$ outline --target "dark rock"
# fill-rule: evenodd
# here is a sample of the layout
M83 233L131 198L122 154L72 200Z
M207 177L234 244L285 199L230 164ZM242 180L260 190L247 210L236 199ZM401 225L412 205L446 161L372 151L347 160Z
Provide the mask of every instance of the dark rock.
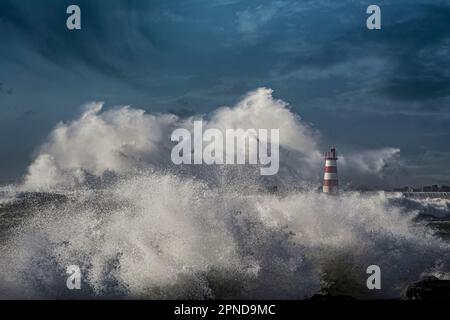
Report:
M343 301L347 300L348 301L352 300L356 300L355 298L350 296L344 295L340 295L322 294L316 294L314 295L307 300L312 301Z
M441 280L433 276L427 276L420 281L408 287L406 292L406 296L408 299L425 300L450 300L450 280Z

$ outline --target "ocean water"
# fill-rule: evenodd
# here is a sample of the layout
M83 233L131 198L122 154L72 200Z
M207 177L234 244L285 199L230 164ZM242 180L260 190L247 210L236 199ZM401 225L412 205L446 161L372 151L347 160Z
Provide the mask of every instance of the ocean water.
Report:
M281 194L232 192L210 187L202 181L177 177L176 175L142 172L139 176L127 177L101 189L89 188L56 193L18 193L15 198L3 201L0 206L1 232L0 254L2 258L0 273L0 298L67 298L71 297L164 299L173 298L211 299L218 298L274 298L303 299L322 292L350 295L357 298L396 298L404 296L407 287L425 275L432 274L444 279L449 275L450 243L432 223L450 221L449 201L423 200L419 202L383 192L370 194L344 193L336 197L306 191ZM67 290L65 268L70 265L80 265L83 277L83 289L75 294ZM370 291L365 287L367 265L379 265L382 272L382 290Z
M258 168L253 166L176 166L170 163L170 134L174 128L183 127L191 130L194 119L161 114L154 115L129 107L119 107L104 111L99 103L87 105L78 119L57 125L37 153L22 180L16 184L0 187L0 298L63 298L210 299L305 299L317 294L346 295L361 299L403 298L407 287L428 274L448 280L450 269L450 247L448 225L450 218L449 201L444 199L407 199L400 194L379 192L369 193L341 192L339 196L328 196L317 192L323 170L320 133L291 111L285 102L273 98L271 90L262 88L250 93L234 106L221 108L204 117L205 127L223 128L280 128L280 172L274 177L260 177ZM345 181L376 184L393 176L402 165L398 149L387 146L381 149L357 151L338 157L339 175ZM69 291L66 286L66 267L78 264L82 275L82 290ZM366 270L371 264L381 267L382 290L368 290Z

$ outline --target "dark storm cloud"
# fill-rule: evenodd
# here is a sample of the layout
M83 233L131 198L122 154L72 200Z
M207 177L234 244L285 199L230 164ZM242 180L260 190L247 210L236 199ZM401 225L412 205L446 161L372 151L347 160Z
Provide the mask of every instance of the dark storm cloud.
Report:
M448 3L429 5L418 2L401 3L387 2L383 9L383 31L370 31L363 27L365 23L364 14L354 19L352 13L366 7L359 5L347 7L347 3L340 6L326 7L315 16L311 16L309 10L299 11L301 22L309 14L309 18L298 31L298 35L290 34L286 37L279 37L278 33L266 34L265 42L273 44L267 50L278 50L276 57L279 62L272 70L275 79L288 80L299 82L307 82L306 86L316 83L316 88L310 88L307 92L317 91L322 98L357 97L363 95L370 100L379 99L377 109L382 113L388 104L390 111L397 106L399 111L404 112L404 103L408 103L407 108L414 106L416 112L445 111L446 99L450 93L450 26L450 7ZM327 22L335 28L334 32L316 33L322 28L326 28L320 25L324 15L328 17ZM339 14L344 7L349 16L343 21ZM293 41L300 35L305 41ZM302 35L302 30L307 31L306 35ZM271 22L277 23L274 17ZM334 10L337 14L332 16ZM422 100L426 105L420 104Z
M328 1L316 2L307 1L217 2L220 11L201 2L156 2L115 0L107 3L83 0L76 3L82 7L83 29L79 32L71 32L64 28L66 16L61 14L71 2L62 0L51 6L44 6L38 1L18 1L6 0L2 8L2 20L18 31L21 42L52 63L76 72L79 62L104 75L138 87L148 86L146 72L156 75L191 74L201 77L199 87L208 82L222 88L226 78L232 79L232 88L238 80L257 84L273 83L281 79L285 81L297 70L309 93L323 95L330 79L335 79L336 90L341 94L362 88L383 94L389 98L407 100L434 99L448 95L449 81L447 52L450 44L445 41L449 33L449 6L426 6L410 3L419 13L405 19L383 19L384 30L377 34L364 29L365 15L355 13L364 12L365 6L345 1L337 5ZM389 67L376 74L367 73L363 70L354 70L336 67L366 57L381 57ZM308 69L309 78L302 79L304 68ZM386 11L391 10L392 2L387 2ZM327 90L332 98L333 90ZM219 11L224 17L217 18ZM175 32L177 24L180 29Z
M184 1L102 0L57 1L35 0L1 0L0 7L0 80L3 85L0 94L0 141L5 152L28 155L59 120L73 119L83 103L94 100L106 101L107 106L129 104L151 111L172 112L181 115L204 113L219 106L232 104L248 91L260 86L273 87L276 96L291 103L292 108L322 131L325 141L331 140L347 149L388 145L401 148L404 155L418 164L424 151L416 145L412 145L409 136L426 145L430 154L441 154L444 141L449 134L450 98L450 1L426 0L393 0L377 1L382 9L382 31L366 30L366 8L373 2L343 0L287 1L190 0ZM66 29L66 7L71 4L80 5L82 12L82 30L74 32ZM428 167L423 174L432 176L442 163L428 158ZM14 171L6 160L0 162L0 175ZM23 166L15 172L23 172L28 159L21 156ZM10 140L8 136L17 136L17 143ZM24 121L29 124L19 133ZM6 94L9 88L14 88L13 94Z
M399 23L392 23L386 26L385 36L380 41L385 47L385 54L390 55L396 66L390 74L382 91L391 97L404 100L424 100L441 98L450 95L450 44L450 5L429 5L420 7L422 14L417 18Z
M135 84L125 67L128 63L127 59L135 59L138 49L151 53L154 45L151 32L143 27L139 17L127 17L127 13L145 11L149 6L146 2L118 1L111 1L101 4L97 2L82 0L76 2L82 9L83 29L78 32L72 32L65 28L66 19L65 10L73 1L62 1L52 2L51 6L43 5L43 1L5 0L1 3L2 9L0 18L7 30L16 34L16 40L25 45L26 49L36 53L49 61L61 67L76 70L78 63L82 63L107 77L112 77ZM130 30L138 30L131 34Z

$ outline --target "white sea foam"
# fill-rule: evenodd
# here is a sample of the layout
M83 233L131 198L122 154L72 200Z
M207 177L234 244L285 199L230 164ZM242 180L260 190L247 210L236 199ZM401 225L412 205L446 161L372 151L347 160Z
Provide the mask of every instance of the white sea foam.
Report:
M85 190L73 195L68 203L38 209L14 233L10 240L1 245L2 266L0 274L0 283L3 288L8 284L22 295L26 293L33 297L58 295L57 288L64 286L64 280L59 278L67 265L80 265L84 276L84 284L93 290L93 295L114 294L137 298L178 298L183 297L206 298L231 297L266 298L305 298L344 279L339 290L343 293L363 298L374 294L365 289L365 268L373 263L379 265L383 273L383 291L376 293L383 297L399 297L407 285L419 279L422 272L448 272L449 245L436 238L428 228L412 223L413 216L390 204L384 193L368 196L352 193L334 197L313 193L292 193L282 197L265 194L245 195L213 189L201 181L180 178L170 174L142 173L101 191ZM1 290L7 295L12 290Z
M408 284L417 280L423 273L444 274L449 270L450 246L436 237L428 227L413 221L418 211L406 211L383 193L368 195L346 193L333 197L311 192L287 191L277 195L260 191L259 172L250 167L208 166L173 167L170 163L170 132L177 127L192 128L193 118L182 119L172 115L153 115L127 107L101 112L101 104L91 104L79 119L58 125L31 165L20 191L57 191L68 199L59 198L23 209L20 223L11 226L0 245L0 297L74 297L65 287L65 268L69 265L80 265L83 276L82 296L109 296L143 298L306 298L322 290L359 297L399 297ZM284 102L273 98L270 89L260 89L250 93L233 108L224 107L203 118L209 126L217 128L280 128L280 171L274 183L284 185L289 191L302 184L313 184L320 178L322 161L319 150L319 134L292 112ZM340 169L352 164L351 179L380 176L388 163L397 157L397 148L346 155ZM382 291L370 293L366 287L366 267L372 264L380 265L382 272Z
M24 190L50 190L63 187L70 188L84 183L87 175L100 176L108 172L124 174L143 168L171 168L170 151L174 145L169 138L175 128L193 129L194 118L181 118L168 114L153 115L130 107L120 107L102 112L103 103L92 103L87 105L80 118L68 123L61 123L55 128L31 165L25 178ZM272 89L261 88L248 94L233 107L223 107L202 118L206 128L216 128L224 133L226 129L280 129L280 171L277 177L279 184L295 185L305 181L317 181L321 179L322 156L319 148L320 136L319 132L291 111L287 102L272 98ZM387 147L379 150L362 151L354 154L348 154L341 158L339 166L349 181L378 183L386 168L393 168L398 161L399 149ZM196 175L211 169L204 166L191 166L189 175ZM236 167L232 170L242 170Z

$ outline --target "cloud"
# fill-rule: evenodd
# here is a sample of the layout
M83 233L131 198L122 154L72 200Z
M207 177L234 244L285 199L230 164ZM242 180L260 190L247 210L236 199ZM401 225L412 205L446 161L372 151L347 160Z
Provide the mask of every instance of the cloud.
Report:
M268 24L274 17L278 13L282 6L282 2L276 2L264 5L260 5L255 8L242 10L236 13L237 19L237 29L241 34L250 36L252 35L254 36L259 29Z
M100 4L91 1L81 0L76 3L81 7L82 17L82 29L76 32L68 31L65 25L66 8L70 5L71 1L60 1L54 6L48 7L41 2L15 1L5 0L2 4L2 10L0 17L4 26L0 32L4 38L15 35L9 39L14 45L7 47L4 55L13 60L19 48L19 57L25 51L31 55L34 60L41 59L57 67L77 73L82 66L105 77L119 81L135 87L139 85L127 68L128 64L123 58L124 56L137 60L141 59L139 55L141 50L145 50L148 54L154 51L154 44L141 16L143 12L148 11L150 6L143 3L132 3L123 0L109 1L107 9ZM175 18L167 11L165 17Z

